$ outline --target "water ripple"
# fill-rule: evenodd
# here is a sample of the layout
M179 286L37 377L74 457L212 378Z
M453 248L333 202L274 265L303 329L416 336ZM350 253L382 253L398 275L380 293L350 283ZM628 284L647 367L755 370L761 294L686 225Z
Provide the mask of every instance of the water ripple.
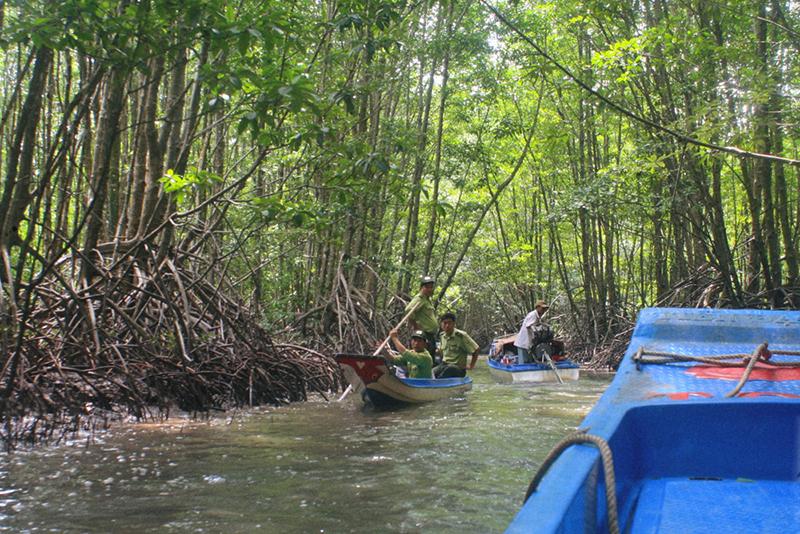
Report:
M609 380L592 380L543 388L494 385L484 368L473 373L475 388L464 397L396 412L376 412L362 409L354 400L327 403L320 400L281 408L258 409L205 420L179 420L169 424L134 425L106 432L95 443L0 455L0 531L54 531L71 524L72 531L271 532L497 532L503 530L515 512L533 473L553 444L577 426Z

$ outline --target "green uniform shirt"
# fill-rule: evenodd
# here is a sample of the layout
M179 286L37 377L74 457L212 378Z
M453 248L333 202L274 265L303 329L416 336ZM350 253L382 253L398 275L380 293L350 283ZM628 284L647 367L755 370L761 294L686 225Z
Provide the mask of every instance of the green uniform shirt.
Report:
M409 317L417 324L420 329L429 334L436 334L439 326L436 317L434 308L429 297L418 293L408 304L405 308L405 314L419 305L418 309Z
M467 357L475 352L479 346L464 330L454 329L453 333L449 336L442 331L440 341L440 349L445 363L465 369L467 365Z
M408 378L433 378L432 369L432 358L426 349L422 352L416 352L411 350L407 350L398 356L394 356L393 359L396 363L400 363L406 366Z

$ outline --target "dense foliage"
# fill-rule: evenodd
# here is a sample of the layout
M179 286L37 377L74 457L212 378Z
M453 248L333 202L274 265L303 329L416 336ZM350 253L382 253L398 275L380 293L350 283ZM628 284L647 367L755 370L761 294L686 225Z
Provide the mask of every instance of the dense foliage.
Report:
M783 0L612 0L519 2L368 0L285 1L19 0L0 3L2 136L0 226L3 393L10 395L20 363L15 355L35 331L30 312L48 304L39 287L71 295L78 309L101 279L126 280L132 270L161 273L166 260L234 299L271 331L313 339L337 349L367 350L396 318L423 272L438 277L440 309L453 309L479 341L513 328L537 298L551 300L562 332L590 351L623 333L639 308L650 305L792 307L798 305L798 232L800 225L798 158L798 17L797 4ZM182 333L180 321L157 327Z

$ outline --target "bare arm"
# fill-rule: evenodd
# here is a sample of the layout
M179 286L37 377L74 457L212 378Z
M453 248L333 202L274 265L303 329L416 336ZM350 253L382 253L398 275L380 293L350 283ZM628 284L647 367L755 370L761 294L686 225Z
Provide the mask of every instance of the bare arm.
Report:
M389 334L391 339L397 348L400 353L404 353L407 349L398 338L398 331L395 327L395 329L391 330Z

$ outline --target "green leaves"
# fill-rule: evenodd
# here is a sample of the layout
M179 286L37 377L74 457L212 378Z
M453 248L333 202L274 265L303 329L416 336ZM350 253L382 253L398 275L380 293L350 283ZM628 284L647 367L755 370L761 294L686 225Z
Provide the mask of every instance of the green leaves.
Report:
M313 226L317 219L319 214L314 205L308 202L286 200L277 196L270 196L266 197L256 197L252 199L251 204L262 223L282 225L297 228Z
M364 24L364 19L360 15L351 13L344 15L338 19L333 22L334 26L341 31L344 31L352 28L356 29L360 29Z
M615 77L616 83L625 83L644 71L644 50L644 39L640 37L635 37L614 42L605 50L594 52L591 64L601 72L607 72Z
M314 85L309 76L305 74L299 74L293 78L288 84L278 86L274 88L269 92L268 101L272 103L275 107L287 109L293 112L297 112L307 109L317 113L318 109L317 106L319 99L314 91Z
M222 181L221 177L211 172L197 169L196 167L191 167L184 176L174 173L173 169L168 169L165 174L160 180L165 192L175 195L176 200L179 204L185 201L191 193L204 190L209 190L214 184Z
M335 103L342 103L348 113L352 115L355 114L355 96L352 90L348 87L343 87L332 95L331 100Z

